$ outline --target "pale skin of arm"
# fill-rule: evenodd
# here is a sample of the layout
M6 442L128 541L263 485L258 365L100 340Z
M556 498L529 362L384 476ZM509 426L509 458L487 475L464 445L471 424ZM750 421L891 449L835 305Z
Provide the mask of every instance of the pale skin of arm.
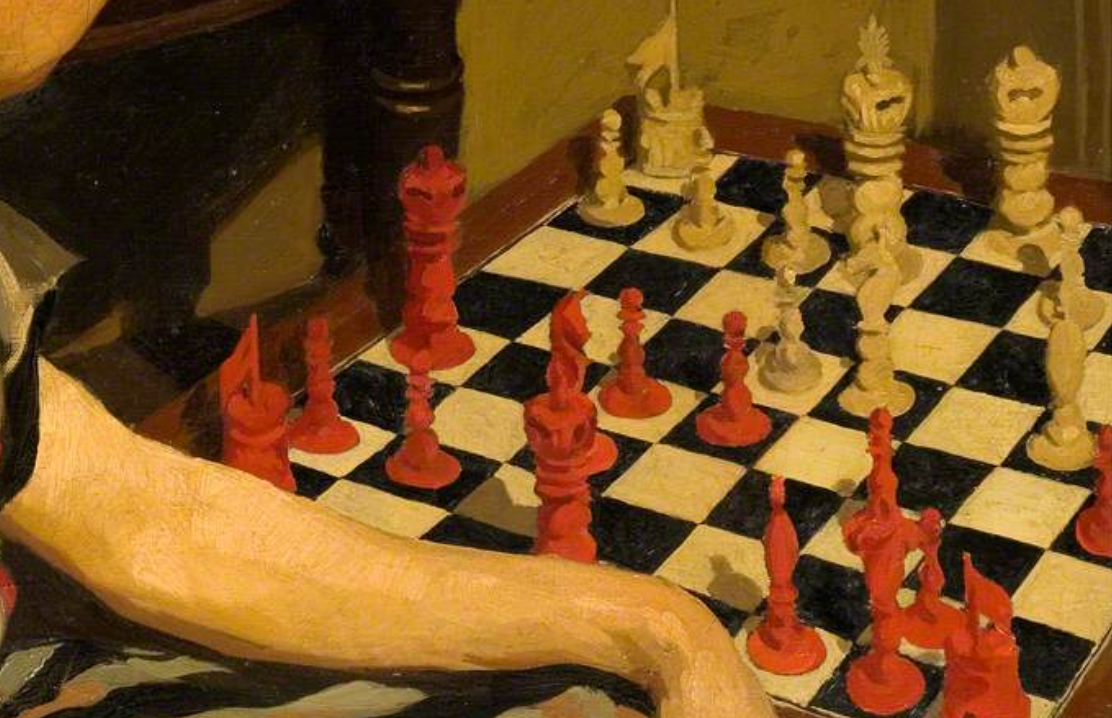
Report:
M190 457L140 437L115 420L83 386L40 359L41 435L37 463L31 481L0 513L0 535L27 546L87 587L122 616L233 656L345 669L520 669L571 662L611 672L643 684L655 697L660 718L772 718L773 713L753 674L745 668L730 637L701 604L678 589L651 577L548 557L520 557L439 545L390 536L227 467ZM0 0L0 99L35 87L82 35L107 0Z

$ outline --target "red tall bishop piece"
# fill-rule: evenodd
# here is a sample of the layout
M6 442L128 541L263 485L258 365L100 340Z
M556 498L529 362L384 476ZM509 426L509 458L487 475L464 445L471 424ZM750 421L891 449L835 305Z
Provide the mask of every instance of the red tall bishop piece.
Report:
M417 351L428 351L432 370L446 369L465 363L475 352L473 340L458 328L458 314L454 301L456 285L452 256L459 246L460 238L457 218L465 203L466 179L463 167L446 159L443 151L438 145L429 145L421 150L416 160L403 171L399 184L399 197L404 209L404 225L407 253L406 300L402 312L403 330L391 340L389 347L393 359L408 367Z
M942 718L1030 718L1031 700L1022 687L1019 676L1019 648L1011 630L1012 610L1010 597L1002 587L981 575L973 565L969 555L963 554L963 567L966 606L963 626L948 639L945 650L946 666L943 682L943 701ZM988 618L989 625L982 627L981 616Z
M296 492L296 482L293 476L288 455L288 434L286 416L291 404L289 393L282 386L261 380L257 318L252 314L248 326L232 354L219 368L219 399L223 422L223 440L222 463L255 475L286 491Z
M554 554L577 561L590 562L595 561L597 545L590 532L591 514L589 476L612 467L618 456L613 439L597 431L596 407L582 390L587 361L582 348L591 335L580 308L581 292L573 292L558 302L552 313L550 325L551 357L546 376L548 391L529 400L525 405L525 429L529 444L536 458L536 493L541 500L537 521L537 536L533 552L540 554Z
M696 428L699 438L711 444L721 446L744 446L754 444L766 438L771 431L771 422L768 415L753 405L752 396L745 382L749 367L744 348L747 319L741 311L733 311L726 314L723 319L725 352L720 363L720 368L723 385L722 398L719 403L701 412L696 418Z
M795 608L798 592L793 582L793 575L799 553L798 537L792 521L785 508L785 486L783 477L773 477L769 492L771 515L763 536L766 568L770 579L770 586L767 611L759 627L750 634L747 640L747 650L754 664L763 670L781 675L798 675L814 670L826 659L826 648L816 630L799 622Z
M904 562L908 553L920 544L920 534L915 522L903 516L897 503L898 480L892 468L891 428L893 418L886 408L877 408L869 418L869 451L873 459L873 467L868 477L868 503L843 525L843 535L848 549L862 560L873 622L871 644L868 652L853 662L847 673L847 691L854 704L865 711L881 715L890 715L913 707L925 693L925 680L918 666L898 653L903 630L902 614L897 601L897 593L904 576Z
M296 448L313 453L341 453L354 447L359 441L359 435L352 424L340 417L338 407L334 399L335 382L331 372L331 354L332 346L327 319L323 317L314 317L308 321L303 345L307 370L307 400L303 412L290 428L290 444Z
M931 649L942 649L950 635L959 627L963 619L960 611L942 601L942 590L945 584L945 578L939 559L938 553L941 541L942 517L937 509L929 508L923 511L919 524L922 539L923 561L919 569L920 588L913 604L904 610L904 637L916 646Z
M599 394L599 402L604 410L614 416L629 418L650 418L664 413L671 407L672 399L667 387L647 374L644 367L645 352L640 342L640 334L643 328L644 312L642 308L643 296L639 289L627 286L619 294L622 339L618 349L619 362L615 376L601 387Z
M1100 428L1097 439L1097 452L1093 464L1098 473L1096 482L1094 503L1081 513L1075 525L1075 535L1079 543L1085 550L1094 555L1112 559L1112 426L1105 425Z

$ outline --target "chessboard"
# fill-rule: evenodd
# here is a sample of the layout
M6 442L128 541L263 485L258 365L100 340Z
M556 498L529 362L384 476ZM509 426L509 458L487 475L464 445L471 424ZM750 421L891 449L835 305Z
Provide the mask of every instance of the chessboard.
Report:
M395 534L496 551L529 553L535 530L532 458L523 429L523 401L546 390L547 318L555 302L573 288L588 291L582 306L591 329L587 389L593 394L614 363L620 337L616 298L624 286L644 292L646 368L670 388L674 404L663 416L645 420L622 420L599 411L599 424L620 449L615 467L592 478L594 534L601 561L673 581L702 600L736 639L743 656L745 636L761 615L768 584L760 539L768 516L767 491L771 475L786 476L789 512L799 533L798 609L826 642L827 660L804 676L757 675L775 700L824 716L863 716L845 694L846 668L868 643L870 617L861 564L842 544L840 524L863 503L870 460L866 452L865 420L843 412L836 398L852 377L857 306L837 260L848 249L837 207L846 203L846 181L812 174L807 181L810 224L836 248L830 264L801 277L806 342L821 355L823 382L798 396L770 392L749 372L754 399L773 419L771 436L752 447L722 448L706 444L695 434L695 414L717 400L722 314L739 308L749 317L749 347L757 364L775 319L773 274L760 260L761 239L780 228L782 165L721 153L710 165L717 178L717 197L734 219L737 234L728 245L695 254L677 246L670 233L682 200L679 181L653 179L629 170L625 179L646 207L644 218L628 228L589 227L568 203L460 282L456 295L461 324L477 345L474 357L463 365L434 375L435 428L442 443L462 464L461 478L441 491L423 491L395 485L386 478L384 463L402 441L406 379L382 340L363 351L335 377L341 414L354 421L363 441L349 452L328 456L291 452L300 493L364 523ZM997 256L976 236L990 222L991 210L957 196L912 188L902 204L910 241L924 258L922 275L900 289L888 317L897 374L916 389L916 404L894 424L900 504L910 516L935 506L946 520L941 549L948 600L962 598L961 554L969 551L979 570L1006 589L1013 599L1023 685L1033 700L1032 718L1057 716L1112 629L1112 562L1087 555L1074 540L1074 520L1091 499L1092 470L1057 474L1027 460L1023 444L1047 415L1049 394L1042 364L1047 330L1035 312L1041 278ZM1108 305L1102 324L1089 330L1083 408L1093 428L1112 419L1112 227L1096 225L1084 243L1088 282ZM927 694L906 716L935 716L941 710L942 654L904 646L926 675ZM902 601L910 603L917 585L918 552L908 559Z

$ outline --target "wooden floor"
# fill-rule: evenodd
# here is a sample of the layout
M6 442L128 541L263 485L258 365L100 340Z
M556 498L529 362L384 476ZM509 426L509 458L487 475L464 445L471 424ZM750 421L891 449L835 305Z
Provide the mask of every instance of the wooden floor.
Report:
M397 324L402 295L403 259L399 254L323 287L315 296L304 298L304 306L273 323L262 316L264 374L291 387L301 386L300 335L305 317L322 313L331 323L337 360L344 361ZM590 155L594 126L589 126L546 151L523 170L467 208L461 218L463 241L455 260L458 272L465 276L577 193ZM796 145L806 150L813 169L829 174L844 174L845 163L837 128L742 111L708 108L707 121L718 148L774 160ZM184 395L148 417L138 427L144 434L200 455L214 455L219 445L219 418L215 406L215 378L210 376ZM903 176L905 183L957 193L982 202L992 199L992 165L985 152L968 155L949 153L917 143L909 143ZM1112 651L1106 646L1063 714L1063 718L1112 718ZM1050 187L1060 206L1075 204L1092 221L1112 223L1112 184L1056 174L1051 176ZM782 709L782 718L809 718L808 714L794 709Z

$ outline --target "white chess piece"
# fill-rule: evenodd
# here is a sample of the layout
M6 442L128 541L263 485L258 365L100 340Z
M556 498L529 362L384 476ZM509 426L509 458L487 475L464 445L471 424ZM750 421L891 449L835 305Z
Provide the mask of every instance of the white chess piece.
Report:
M773 269L789 266L802 275L820 268L830 260L830 249L826 240L811 229L808 217L808 209L804 195L804 184L807 173L804 153L797 149L792 149L787 153L783 184L787 199L782 211L785 228L783 232L766 238L762 245L762 260Z
M679 245L691 251L695 251L717 247L728 243L734 236L734 224L730 215L726 214L715 198L716 190L716 182L708 167L702 166L696 169L685 188L685 192L688 202L682 209L673 226L673 237Z
M857 326L857 339L856 346L859 360L852 383L838 397L839 403L844 410L857 416L867 417L878 407L886 407L893 416L899 416L911 408L915 400L915 393L912 387L896 378L889 340L889 325L885 315L900 284L900 271L892 250L892 241L886 227L882 225L877 230L877 237L846 262L847 271L862 277L857 284L856 300L861 316Z
M982 234L994 250L1004 256L1023 261L1033 248L1041 251L1042 257L1037 259L1040 266L1057 252L1057 236L1052 220L1056 200L1046 189L1049 172L1049 160L1054 141L1052 130L1053 112L1060 93L1060 80L1056 70L1038 58L1032 50L1024 46L1017 46L995 68L990 81L991 96L994 108L998 165L998 190L994 203L995 213L991 227Z
M1047 343L1045 360L1047 380L1050 388L1052 416L1026 444L1026 451L1031 460L1050 469L1061 471L1080 470L1091 465L1095 450L1095 439L1087 427L1078 396L1084 377L1087 349L1082 330L1069 314L1068 307L1060 301L1055 303L1056 310Z
M778 339L776 345L762 355L758 376L762 384L772 390L788 393L804 392L817 386L822 377L822 367L817 355L802 339L804 325L799 306L805 295L795 284L797 274L791 267L782 267L777 274L776 304L779 311L777 327Z
M877 227L884 225L891 238L890 249L899 267L902 283L910 282L921 274L922 258L918 251L906 242L907 228L900 211L903 198L903 185L901 176L905 123L912 104L913 90L907 76L892 67L887 31L871 16L868 25L860 31L859 45L861 56L853 73L847 75L843 83L841 103L846 124L846 136L843 143L849 171L855 182L852 200L854 214L848 234L852 252L856 253L877 234Z
M590 190L581 200L577 208L578 213L583 220L594 226L611 227L627 226L640 220L644 214L643 204L639 198L629 193L623 179L624 160L620 152L620 133L622 122L620 114L609 107L602 115L600 136L598 142L594 170L594 183Z
M1068 313L1084 332L1095 325L1102 319L1105 309L1104 302L1095 291L1086 286L1084 260L1080 253L1082 243L1090 227L1084 222L1082 214L1074 207L1070 206L1063 209L1053 219L1060 240L1061 252L1060 268L1062 281L1048 280L1041 284L1037 308L1040 318L1048 325L1053 323L1059 296L1067 308Z

